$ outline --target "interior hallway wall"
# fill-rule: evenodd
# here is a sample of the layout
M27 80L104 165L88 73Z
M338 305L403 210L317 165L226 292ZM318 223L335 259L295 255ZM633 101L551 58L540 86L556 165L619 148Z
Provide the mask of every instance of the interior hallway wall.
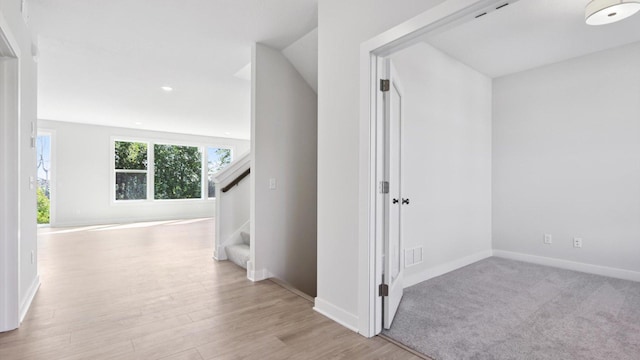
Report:
M403 90L402 143L402 197L410 199L410 205L402 205L402 228L403 250L423 247L423 262L405 268L405 286L410 286L487 257L491 256L491 152L492 80L484 75L426 43L420 43L392 55L392 61L398 73ZM410 259L404 264L412 264Z
M209 217L215 214L215 204L213 200L205 199L198 199L132 202L114 202L111 197L113 156L111 142L113 138L120 138L145 141L158 141L176 145L190 144L194 145L229 146L234 150L233 156L238 157L249 150L249 140L241 140L159 132L56 121L40 120L39 128L54 131L52 145L52 160L54 183L52 209L52 226L73 226L188 218Z
M281 52L261 44L256 44L252 52L252 152L252 186L251 221L252 249L254 262L247 270L262 273L258 277L275 276L312 296L316 294L316 267L317 126L317 95Z
M19 70L20 94L19 147L19 186L16 190L19 194L20 207L19 216L19 236L20 290L19 299L20 315L24 316L40 283L37 264L37 254L36 193L35 187L32 188L31 179L36 179L36 151L31 146L32 129L37 128L37 69L32 52L34 48L31 33L24 19L21 9L21 0L0 0L0 14L6 22L19 48L14 50L20 52Z
M493 248L499 250L571 261L640 272L640 126L640 42L601 52L496 79L494 85L493 156ZM573 237L583 238L583 247L579 249L573 247ZM553 235L553 245L544 245L543 234Z
M319 0L318 30L319 46L318 75L318 294L315 304L316 308L352 329L358 329L359 245L358 241L359 203L359 189L360 85L360 49L361 43L404 21L417 15L444 1L442 0Z

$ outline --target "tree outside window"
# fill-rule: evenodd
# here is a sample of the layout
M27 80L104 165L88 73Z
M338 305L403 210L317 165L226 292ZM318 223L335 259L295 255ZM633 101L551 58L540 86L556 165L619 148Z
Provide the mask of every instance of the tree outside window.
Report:
M115 151L115 200L142 200L147 199L147 192L148 148L147 143L139 142L115 141L114 145Z
M213 175L231 163L231 149L227 148L211 147L185 146L137 141L114 141L115 201L138 200L146 200L150 198L158 200L215 198L215 185L213 181ZM147 186L152 179L152 186ZM149 174L153 174L153 178L149 178ZM204 161L207 168L203 169ZM203 155L207 156L203 162Z
M214 175L228 165L231 161L231 149L223 148L207 147L207 162L208 198L215 198L215 184L213 180Z
M50 175L51 167L51 135L49 134L37 135L36 147L37 153L37 178L38 182L37 193L37 224L50 224L50 213L51 183Z
M154 164L155 168L154 183L154 199L186 199L201 198L202 170L202 163L200 149L199 147L170 145L154 144Z

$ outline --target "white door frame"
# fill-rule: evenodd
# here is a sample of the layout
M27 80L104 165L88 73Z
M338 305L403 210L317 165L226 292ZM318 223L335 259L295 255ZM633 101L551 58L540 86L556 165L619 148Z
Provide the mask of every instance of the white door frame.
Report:
M432 31L452 27L472 19L478 14L502 4L505 0L448 0L433 8L361 44L360 53L360 114L359 157L359 213L358 236L359 248L358 303L359 333L368 337L376 336L382 330L382 301L378 294L378 287L382 282L382 253L384 237L382 223L384 212L384 198L379 191L379 182L384 180L383 175L384 156L382 142L384 134L382 132L383 117L381 98L378 89L379 80L386 75L381 64L382 59L402 49L420 42L420 37Z
M20 52L14 37L9 30L8 24L0 12L0 75L2 79L0 83L0 196L1 200L0 205L0 331L7 331L19 327L19 278L20 274L19 251L19 189L19 108L20 104L19 90L19 64Z

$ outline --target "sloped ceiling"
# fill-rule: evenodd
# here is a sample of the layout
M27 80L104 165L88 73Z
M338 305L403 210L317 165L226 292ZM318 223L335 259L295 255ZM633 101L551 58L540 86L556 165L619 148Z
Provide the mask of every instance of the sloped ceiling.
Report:
M282 51L284 55L293 65L298 71L313 90L317 93L318 75L318 29L316 28L293 43Z

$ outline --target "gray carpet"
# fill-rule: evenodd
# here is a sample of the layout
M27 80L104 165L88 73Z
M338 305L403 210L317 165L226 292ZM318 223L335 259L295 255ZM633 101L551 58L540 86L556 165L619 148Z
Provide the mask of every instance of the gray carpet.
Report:
M492 257L444 275L405 289L403 299L391 329L383 334L437 360L484 359L575 359L640 360L640 283L587 274Z

